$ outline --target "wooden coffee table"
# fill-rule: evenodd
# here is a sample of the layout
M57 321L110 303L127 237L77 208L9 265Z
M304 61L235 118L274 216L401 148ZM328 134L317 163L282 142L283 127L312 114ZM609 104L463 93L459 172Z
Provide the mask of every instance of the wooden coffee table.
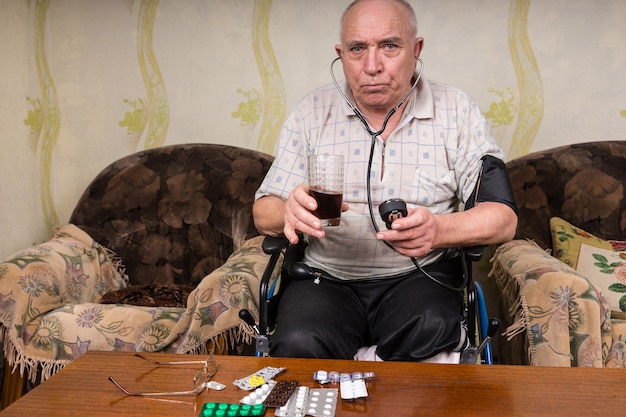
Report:
M369 396L365 399L338 402L337 416L491 416L532 416L599 415L604 416L621 414L626 407L626 395L622 390L626 377L626 370L485 365L444 365L394 362L368 362L227 356L216 356L219 370L213 379L228 386L222 391L206 391L198 396L150 398L125 396L107 378L112 375L129 389L140 391L189 390L193 388L192 378L200 366L155 366L127 353L90 351L4 410L1 416L41 416L88 417L111 416L190 417L197 416L203 404L210 401L237 403L247 393L233 385L233 381L247 376L267 366L287 368L276 380L294 380L311 388L321 387L313 378L313 373L318 370L345 372L374 371L377 377L368 385ZM149 354L151 358L162 360L190 359L187 355ZM275 413L270 408L265 416L271 416ZM204 356L191 356L203 360Z

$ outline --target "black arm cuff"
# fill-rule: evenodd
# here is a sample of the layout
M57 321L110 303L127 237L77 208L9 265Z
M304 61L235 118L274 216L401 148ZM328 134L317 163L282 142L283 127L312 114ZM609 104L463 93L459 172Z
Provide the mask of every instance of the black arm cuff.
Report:
M510 207L517 215L518 211L517 206L505 163L500 159L487 154L482 159L482 166L478 181L474 190L465 205L466 210L472 207L479 202L496 202L504 204Z

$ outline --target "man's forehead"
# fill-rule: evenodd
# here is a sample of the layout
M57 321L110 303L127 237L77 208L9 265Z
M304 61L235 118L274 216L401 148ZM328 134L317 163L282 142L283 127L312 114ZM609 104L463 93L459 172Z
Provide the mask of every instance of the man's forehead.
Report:
M363 41L370 41L374 40L377 42L394 39L399 40L404 39L408 39L410 31L409 26L408 19L402 16L402 10L398 5L393 2L363 2L354 6L345 17L343 24L342 38L342 42Z

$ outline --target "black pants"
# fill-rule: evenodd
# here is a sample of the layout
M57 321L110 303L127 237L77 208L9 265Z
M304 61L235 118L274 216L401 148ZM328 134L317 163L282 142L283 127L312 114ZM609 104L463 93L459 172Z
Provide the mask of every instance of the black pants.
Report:
M399 278L352 281L321 280L318 285L312 279L294 280L285 288L279 305L275 332L273 336L270 354L275 356L352 359L357 350L363 346L377 345L377 355L384 360L416 361L426 359L439 353L457 348L460 342L463 317L463 294L459 291L452 291L436 283L417 270ZM461 280L461 267L459 258L424 268L429 274L453 286L458 286Z

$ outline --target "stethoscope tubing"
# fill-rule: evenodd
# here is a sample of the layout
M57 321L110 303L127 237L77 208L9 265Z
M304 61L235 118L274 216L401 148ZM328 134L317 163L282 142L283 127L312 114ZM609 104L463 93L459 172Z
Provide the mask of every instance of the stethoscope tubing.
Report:
M366 119L359 109L348 98L339 85L334 73L334 64L342 57L337 57L331 62L330 69L331 77L336 89L344 100L361 122L366 130L371 136L371 145L367 171L366 186L369 212L372 225L377 233L380 231L374 214L371 191L371 171L376 138L381 135L385 130L389 120L413 92L417 86L422 76L424 68L424 63L420 57L416 55L416 59L420 62L420 68L415 81L404 97L400 100L398 104L391 109L386 116L381 127L378 131L373 131ZM467 276L465 277L460 287L451 286L437 279L426 272L415 258L411 256L411 260L419 271L436 283L454 292L462 291L467 284ZM396 251L389 242L383 241L383 243L393 250Z

